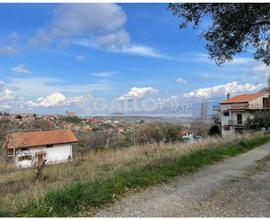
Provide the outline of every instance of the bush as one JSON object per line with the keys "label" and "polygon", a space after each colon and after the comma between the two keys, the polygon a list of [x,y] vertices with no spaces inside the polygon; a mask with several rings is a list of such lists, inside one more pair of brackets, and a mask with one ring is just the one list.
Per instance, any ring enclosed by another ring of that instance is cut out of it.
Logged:
{"label": "bush", "polygon": [[63,120],[70,123],[80,123],[81,121],[82,120],[78,117],[76,116],[65,116],[67,117],[62,117],[62,121]]}
{"label": "bush", "polygon": [[24,129],[29,130],[50,130],[54,128],[54,124],[53,124],[50,122],[43,119],[36,119],[29,121],[24,127]]}
{"label": "bush", "polygon": [[258,130],[259,130],[263,127],[266,128],[270,127],[270,112],[255,112],[253,118],[248,117],[246,121],[245,125],[247,129]]}
{"label": "bush", "polygon": [[169,123],[161,122],[154,122],[146,124],[145,125],[140,128],[139,128],[138,132],[137,137],[138,142],[143,144],[146,143],[152,143],[154,142],[159,143],[162,141],[167,142],[171,142],[173,143],[179,140],[180,137],[179,134],[182,129],[182,126]]}
{"label": "bush", "polygon": [[16,118],[16,119],[20,119],[21,121],[22,117],[21,115],[17,115]]}
{"label": "bush", "polygon": [[217,136],[221,135],[220,127],[217,125],[212,125],[210,129],[209,130],[208,134],[211,136]]}

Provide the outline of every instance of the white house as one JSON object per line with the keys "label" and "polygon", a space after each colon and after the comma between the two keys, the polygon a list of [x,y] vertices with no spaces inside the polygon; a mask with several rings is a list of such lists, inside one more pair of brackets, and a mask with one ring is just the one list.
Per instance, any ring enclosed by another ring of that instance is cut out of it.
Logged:
{"label": "white house", "polygon": [[229,94],[227,100],[223,101],[220,105],[221,119],[222,135],[224,136],[237,133],[241,133],[244,127],[246,121],[248,117],[252,118],[255,111],[266,111],[270,110],[270,97],[269,93],[265,92],[257,92],[259,93],[245,94],[241,95],[233,97],[234,98],[229,98]]}
{"label": "white house", "polygon": [[72,144],[78,141],[72,131],[68,130],[54,130],[50,131],[41,131],[20,133],[16,133],[8,135],[8,152],[9,156],[13,158],[15,154],[15,162],[17,167],[31,167],[35,163],[42,163],[45,159],[47,164],[57,163],[64,162],[68,161],[72,159]]}

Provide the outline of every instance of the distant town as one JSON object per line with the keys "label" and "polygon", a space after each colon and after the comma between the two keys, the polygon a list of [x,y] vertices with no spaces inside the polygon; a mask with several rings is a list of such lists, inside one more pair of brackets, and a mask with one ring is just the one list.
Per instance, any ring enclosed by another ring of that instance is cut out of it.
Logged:
{"label": "distant town", "polygon": [[[128,147],[132,145],[142,144],[163,143],[173,143],[181,141],[188,142],[198,141],[209,136],[226,136],[236,134],[242,134],[251,130],[267,130],[269,126],[263,123],[260,118],[265,116],[260,114],[266,114],[270,108],[270,100],[268,92],[257,92],[259,93],[244,94],[232,97],[231,98],[229,92],[226,99],[213,108],[213,114],[209,117],[208,102],[202,102],[200,108],[200,116],[196,118],[192,117],[162,117],[131,115],[126,115],[119,113],[115,113],[110,116],[78,117],[76,112],[66,111],[65,115],[56,114],[52,115],[22,114],[12,114],[0,112],[0,119],[6,123],[2,130],[6,130],[6,135],[17,136],[9,139],[8,147],[8,159],[12,161],[16,154],[15,149],[20,148],[27,149],[31,146],[44,146],[62,143],[75,143],[73,150],[71,145],[67,148],[69,153],[61,160],[72,159],[72,154],[83,154],[90,150],[101,148],[115,148]],[[28,160],[29,164],[26,166],[31,166],[30,159],[26,156],[31,153],[24,151],[22,158],[16,158],[20,160]],[[52,138],[51,142],[32,143],[32,140],[41,139],[46,140]],[[41,133],[48,131],[56,131],[59,130],[65,133]],[[69,131],[73,134],[64,134]],[[27,136],[27,132],[32,134]],[[58,141],[58,136],[62,137]],[[59,158],[54,160],[60,160]]]}

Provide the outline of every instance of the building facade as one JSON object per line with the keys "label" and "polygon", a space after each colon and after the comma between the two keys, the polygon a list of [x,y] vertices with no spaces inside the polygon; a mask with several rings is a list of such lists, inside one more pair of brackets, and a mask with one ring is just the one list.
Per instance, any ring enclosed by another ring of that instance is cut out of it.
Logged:
{"label": "building facade", "polygon": [[253,118],[254,112],[259,111],[266,111],[270,110],[270,98],[269,93],[265,92],[258,92],[260,93],[245,94],[233,97],[234,98],[228,98],[220,104],[221,124],[222,132],[222,136],[230,135],[237,133],[242,133],[246,122],[248,118]]}
{"label": "building facade", "polygon": [[54,130],[52,131],[46,131],[30,132],[10,134],[8,137],[8,153],[15,163],[17,167],[21,167],[24,168],[33,166],[42,163],[45,159],[47,164],[49,164],[65,162],[70,160],[73,158],[72,149],[72,144],[79,141],[77,139],[71,130]]}

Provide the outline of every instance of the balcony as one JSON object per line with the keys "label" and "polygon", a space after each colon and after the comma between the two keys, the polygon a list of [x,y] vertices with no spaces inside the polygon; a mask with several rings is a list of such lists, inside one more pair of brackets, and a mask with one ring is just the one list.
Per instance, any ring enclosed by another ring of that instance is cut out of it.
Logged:
{"label": "balcony", "polygon": [[231,126],[234,126],[243,127],[244,125],[242,120],[228,120],[228,124]]}
{"label": "balcony", "polygon": [[262,104],[239,104],[231,106],[228,110],[237,110],[235,111],[240,110],[265,110],[269,109],[270,111],[270,105]]}
{"label": "balcony", "polygon": [[266,104],[260,105],[262,104],[249,104],[248,107],[248,109],[270,109],[270,105]]}

